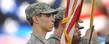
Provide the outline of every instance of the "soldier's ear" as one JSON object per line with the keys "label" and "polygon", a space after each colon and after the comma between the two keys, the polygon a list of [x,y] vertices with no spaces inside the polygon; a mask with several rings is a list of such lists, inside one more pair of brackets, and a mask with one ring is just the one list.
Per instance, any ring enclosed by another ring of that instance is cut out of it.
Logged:
{"label": "soldier's ear", "polygon": [[37,16],[34,16],[32,17],[33,23],[38,23],[38,19]]}

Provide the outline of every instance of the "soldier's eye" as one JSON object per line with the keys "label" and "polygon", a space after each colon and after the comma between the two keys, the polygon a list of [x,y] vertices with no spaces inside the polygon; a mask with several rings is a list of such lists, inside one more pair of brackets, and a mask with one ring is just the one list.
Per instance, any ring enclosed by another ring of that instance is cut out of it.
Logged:
{"label": "soldier's eye", "polygon": [[49,17],[53,15],[49,13],[47,14],[43,14],[47,16],[45,17]]}
{"label": "soldier's eye", "polygon": [[45,15],[47,17],[51,17],[53,15],[49,13],[43,13],[43,15]]}

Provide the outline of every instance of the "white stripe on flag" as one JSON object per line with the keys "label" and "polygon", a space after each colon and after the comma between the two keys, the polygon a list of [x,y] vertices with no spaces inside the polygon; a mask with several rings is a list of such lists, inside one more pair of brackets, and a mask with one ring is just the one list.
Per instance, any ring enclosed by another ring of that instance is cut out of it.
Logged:
{"label": "white stripe on flag", "polygon": [[[82,0],[78,0],[77,3],[77,5],[76,6],[73,14],[69,20],[66,25],[66,29],[65,27],[66,30],[68,28],[68,24],[69,26],[72,19],[77,8],[81,1]],[[68,14],[68,18],[69,17],[72,11],[72,7],[74,2],[74,0],[70,0],[70,6]],[[63,32],[61,39],[61,44],[66,44],[65,38],[65,34]],[[74,33],[75,25],[71,28],[73,29],[69,32],[69,35],[71,38],[72,39]]]}

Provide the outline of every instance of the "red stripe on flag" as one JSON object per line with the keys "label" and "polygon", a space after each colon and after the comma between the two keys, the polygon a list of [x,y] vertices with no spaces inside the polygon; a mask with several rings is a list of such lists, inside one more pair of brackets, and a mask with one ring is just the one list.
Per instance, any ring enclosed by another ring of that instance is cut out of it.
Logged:
{"label": "red stripe on flag", "polygon": [[68,13],[70,5],[70,0],[67,0],[67,5],[64,17],[65,19],[68,15]]}
{"label": "red stripe on flag", "polygon": [[81,0],[81,2],[79,6],[77,8],[71,21],[67,29],[67,33],[69,33],[72,27],[72,25],[73,27],[75,23],[78,18],[79,18],[81,11],[83,3],[83,0]]}

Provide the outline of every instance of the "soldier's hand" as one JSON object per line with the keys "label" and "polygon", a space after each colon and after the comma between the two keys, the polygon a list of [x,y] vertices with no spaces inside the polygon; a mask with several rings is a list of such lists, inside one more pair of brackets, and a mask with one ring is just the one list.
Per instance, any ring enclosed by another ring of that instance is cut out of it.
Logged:
{"label": "soldier's hand", "polygon": [[[90,37],[91,31],[89,28],[86,32],[85,36],[83,36],[87,39],[91,38]],[[92,38],[90,39],[95,40],[97,37],[97,32],[93,31]]]}

